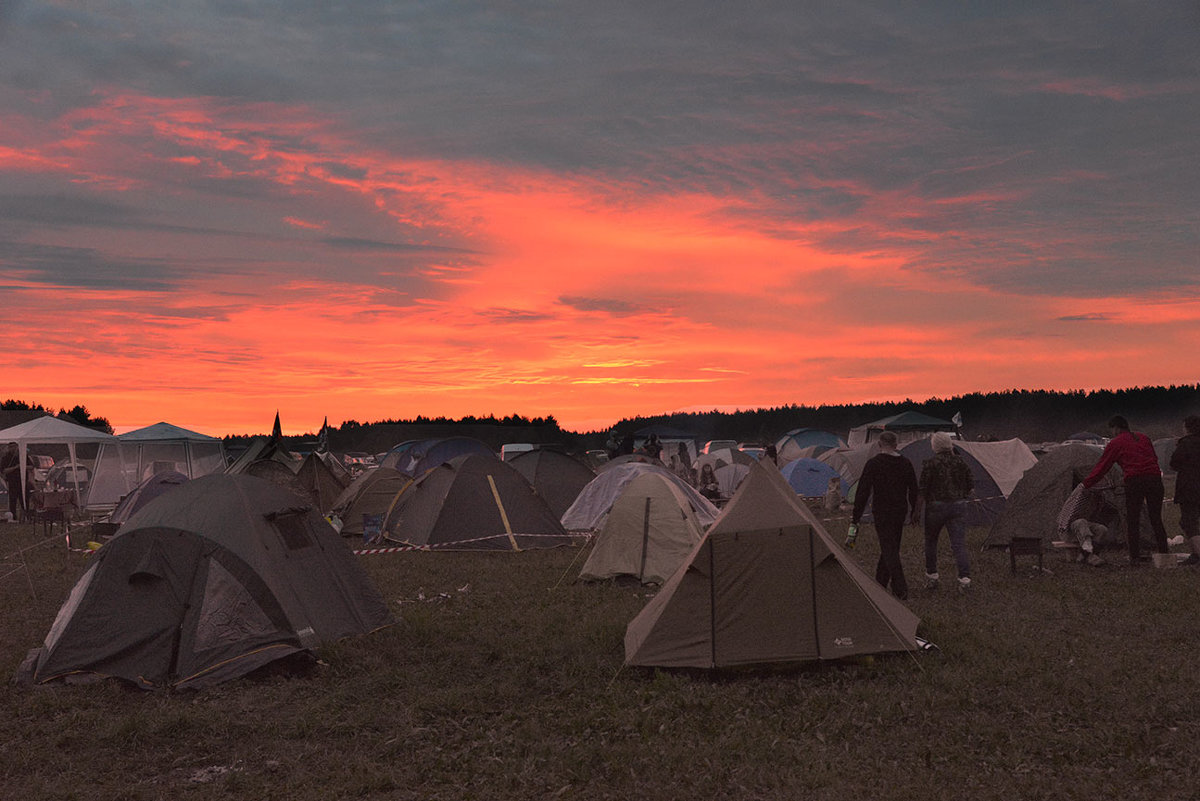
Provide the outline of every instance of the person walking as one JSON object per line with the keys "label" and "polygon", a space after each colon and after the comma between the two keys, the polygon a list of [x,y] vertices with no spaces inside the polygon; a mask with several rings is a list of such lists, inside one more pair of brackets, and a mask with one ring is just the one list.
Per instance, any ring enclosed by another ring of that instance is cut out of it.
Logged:
{"label": "person walking", "polygon": [[930,439],[934,456],[924,461],[919,481],[919,504],[923,508],[926,574],[926,589],[935,589],[939,586],[940,576],[938,570],[938,545],[942,529],[946,528],[957,570],[959,590],[965,592],[971,588],[970,565],[966,542],[966,508],[967,500],[974,488],[974,480],[969,467],[959,454],[955,452],[952,440],[947,432],[935,432]]}
{"label": "person walking", "polygon": [[1132,432],[1126,418],[1117,414],[1108,421],[1112,436],[1091,472],[1081,483],[1088,489],[1100,481],[1116,463],[1122,468],[1126,505],[1126,528],[1130,565],[1137,565],[1141,560],[1140,524],[1142,507],[1146,508],[1155,540],[1156,552],[1165,554],[1170,551],[1162,518],[1162,508],[1165,492],[1157,456],[1150,438],[1144,433]]}
{"label": "person walking", "polygon": [[883,431],[878,439],[880,452],[866,461],[858,482],[847,544],[853,546],[860,520],[870,498],[875,529],[879,540],[880,553],[875,576],[877,583],[886,588],[890,585],[893,595],[900,600],[907,600],[908,588],[900,556],[900,548],[904,525],[910,516],[910,509],[915,522],[918,489],[915,470],[910,462],[897,451],[898,441],[895,432]]}
{"label": "person walking", "polygon": [[1184,419],[1185,436],[1179,439],[1169,464],[1177,472],[1174,502],[1180,506],[1180,526],[1192,552],[1183,563],[1190,565],[1200,563],[1200,415],[1190,415]]}

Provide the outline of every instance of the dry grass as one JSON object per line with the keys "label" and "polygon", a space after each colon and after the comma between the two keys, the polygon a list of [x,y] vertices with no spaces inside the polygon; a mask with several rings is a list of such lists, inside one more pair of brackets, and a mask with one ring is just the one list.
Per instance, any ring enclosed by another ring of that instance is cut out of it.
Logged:
{"label": "dry grass", "polygon": [[[400,621],[387,631],[325,649],[314,669],[238,681],[201,693],[146,693],[111,684],[0,689],[0,786],[6,799],[261,799],[798,798],[1146,799],[1189,794],[1200,775],[1200,718],[1191,693],[1200,680],[1196,651],[1200,570],[1088,569],[1048,554],[1050,574],[1034,576],[1027,557],[1014,577],[1006,553],[975,553],[976,592],[970,596],[914,589],[908,605],[923,618],[922,631],[942,652],[788,671],[715,676],[622,669],[624,626],[646,602],[647,590],[577,583],[578,549],[515,554],[411,553],[362,557]],[[40,642],[86,560],[54,543],[0,563],[0,588],[0,670],[11,676],[26,651]],[[0,554],[40,541],[33,526],[0,526]],[[921,576],[919,532],[909,529],[904,550],[910,579]],[[873,537],[868,528],[853,556],[873,568]]]}

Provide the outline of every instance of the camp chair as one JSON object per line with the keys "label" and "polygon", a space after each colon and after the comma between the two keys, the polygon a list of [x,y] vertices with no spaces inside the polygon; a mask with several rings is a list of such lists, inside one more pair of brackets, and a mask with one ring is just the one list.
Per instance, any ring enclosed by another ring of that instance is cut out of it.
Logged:
{"label": "camp chair", "polygon": [[74,510],[74,492],[69,490],[56,491],[42,490],[37,490],[30,494],[30,509],[34,523],[42,522],[43,533],[47,535],[53,532],[54,525],[60,523],[64,526],[65,530],[69,533],[71,520]]}

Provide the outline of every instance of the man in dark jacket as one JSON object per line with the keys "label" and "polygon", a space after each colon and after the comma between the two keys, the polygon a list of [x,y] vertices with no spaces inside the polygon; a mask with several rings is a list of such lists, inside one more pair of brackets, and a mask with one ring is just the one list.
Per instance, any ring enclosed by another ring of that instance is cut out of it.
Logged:
{"label": "man in dark jacket", "polygon": [[1118,414],[1108,421],[1113,436],[1105,447],[1100,459],[1082,483],[1087,489],[1099,482],[1115,463],[1122,468],[1126,502],[1126,530],[1130,561],[1133,566],[1140,561],[1140,523],[1142,505],[1146,508],[1154,535],[1157,551],[1163,554],[1170,552],[1162,516],[1162,508],[1165,492],[1157,456],[1150,438],[1144,433],[1132,432],[1126,419]]}
{"label": "man in dark jacket", "polygon": [[911,509],[915,513],[917,497],[917,481],[913,465],[897,451],[898,440],[894,432],[884,431],[879,438],[880,452],[866,462],[859,480],[851,520],[852,531],[851,544],[869,497],[872,499],[872,513],[880,547],[880,553],[876,573],[876,582],[885,587],[891,585],[892,593],[901,600],[906,599],[908,590],[900,556],[900,546],[904,525]]}
{"label": "man in dark jacket", "polygon": [[1184,421],[1186,434],[1178,440],[1175,450],[1170,460],[1170,467],[1177,471],[1175,495],[1174,500],[1180,507],[1180,526],[1193,551],[1184,564],[1200,564],[1200,415],[1189,415]]}

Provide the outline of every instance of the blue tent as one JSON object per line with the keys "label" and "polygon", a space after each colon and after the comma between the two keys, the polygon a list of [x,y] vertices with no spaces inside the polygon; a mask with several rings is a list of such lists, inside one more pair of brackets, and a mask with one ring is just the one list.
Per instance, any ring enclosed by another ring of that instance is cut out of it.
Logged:
{"label": "blue tent", "polygon": [[404,442],[392,449],[381,462],[381,466],[391,467],[410,477],[419,477],[429,470],[456,457],[469,454],[483,454],[498,458],[491,448],[481,441],[470,437],[449,437]]}
{"label": "blue tent", "polygon": [[836,469],[829,464],[813,458],[800,458],[787,463],[781,468],[781,472],[790,485],[797,494],[808,497],[823,496],[827,490],[831,479],[836,478],[839,482],[839,489],[843,496],[847,494],[849,486]]}

